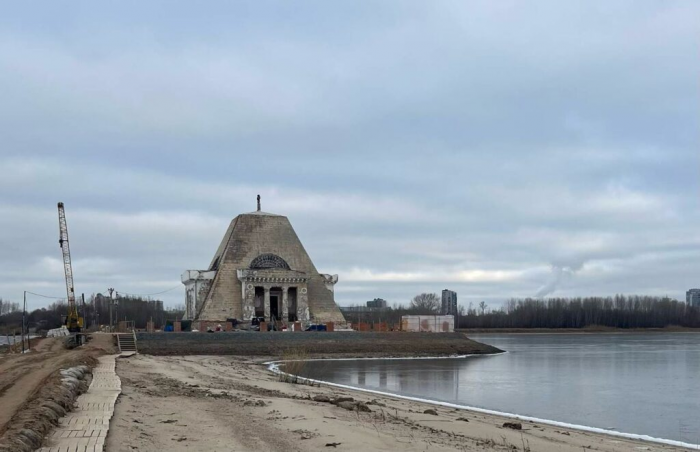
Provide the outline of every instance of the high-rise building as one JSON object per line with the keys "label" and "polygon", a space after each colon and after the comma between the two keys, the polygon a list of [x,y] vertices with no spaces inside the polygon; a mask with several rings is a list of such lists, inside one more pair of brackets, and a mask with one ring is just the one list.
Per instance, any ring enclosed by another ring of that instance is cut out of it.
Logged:
{"label": "high-rise building", "polygon": [[369,308],[387,308],[388,304],[386,300],[379,298],[375,298],[374,300],[366,302],[366,306]]}
{"label": "high-rise building", "polygon": [[698,307],[700,307],[700,289],[691,289],[686,292],[686,303],[691,306]]}
{"label": "high-rise building", "polygon": [[458,314],[457,305],[457,293],[450,290],[446,289],[442,291],[441,315],[452,315],[456,316]]}

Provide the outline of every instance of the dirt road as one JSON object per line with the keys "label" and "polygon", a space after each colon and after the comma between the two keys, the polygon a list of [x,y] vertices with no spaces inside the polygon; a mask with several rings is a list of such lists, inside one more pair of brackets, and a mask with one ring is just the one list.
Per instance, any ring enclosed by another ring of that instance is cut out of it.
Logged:
{"label": "dirt road", "polygon": [[20,407],[40,388],[42,384],[51,374],[59,369],[83,363],[89,357],[94,357],[112,349],[111,336],[97,335],[95,339],[85,346],[70,350],[64,348],[62,338],[50,338],[38,340],[32,351],[24,354],[3,355],[0,359],[0,410],[0,435],[6,430],[8,422]]}
{"label": "dirt road", "polygon": [[[152,451],[184,451],[335,450],[470,451],[498,451],[529,450],[541,452],[594,450],[607,452],[658,451],[682,450],[672,447],[524,422],[521,430],[504,429],[503,424],[514,420],[394,398],[329,387],[315,387],[281,382],[254,359],[225,356],[135,356],[117,361],[117,371],[122,381],[122,395],[118,401],[107,439],[107,450],[111,452]],[[322,400],[322,395],[330,398],[349,397],[365,402],[371,411],[350,411]],[[430,409],[435,410],[435,414],[424,413]]]}

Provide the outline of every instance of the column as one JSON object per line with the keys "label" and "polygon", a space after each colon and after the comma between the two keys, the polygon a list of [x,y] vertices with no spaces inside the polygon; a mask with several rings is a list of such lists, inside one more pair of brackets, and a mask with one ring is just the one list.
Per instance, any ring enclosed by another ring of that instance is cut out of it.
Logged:
{"label": "column", "polygon": [[299,286],[297,294],[297,316],[298,320],[304,322],[308,322],[310,318],[310,314],[308,306],[308,296],[306,283]]}
{"label": "column", "polygon": [[270,287],[264,287],[264,299],[263,303],[264,311],[264,316],[266,321],[270,321]]}
{"label": "column", "polygon": [[247,282],[242,282],[244,291],[242,320],[246,321],[250,321],[254,317],[255,311],[255,287],[251,284]]}
{"label": "column", "polygon": [[287,285],[282,287],[283,292],[282,299],[282,304],[281,319],[285,325],[288,321],[288,289]]}

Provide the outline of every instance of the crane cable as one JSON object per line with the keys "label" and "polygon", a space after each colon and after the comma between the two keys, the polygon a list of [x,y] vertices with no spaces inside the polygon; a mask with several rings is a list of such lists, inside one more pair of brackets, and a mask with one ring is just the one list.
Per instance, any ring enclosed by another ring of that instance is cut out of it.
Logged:
{"label": "crane cable", "polygon": [[50,299],[57,299],[55,300],[62,299],[66,299],[66,296],[54,297],[56,296],[49,296],[32,292],[28,291],[24,291],[28,294],[31,294],[37,296]]}
{"label": "crane cable", "polygon": [[[117,291],[114,291],[121,295],[136,296],[150,296],[157,295],[169,292],[176,289],[180,287],[179,283],[178,285],[164,291],[148,294],[134,294]],[[29,291],[24,291],[29,294],[44,298],[58,300],[66,300],[66,295],[60,296],[51,296],[37,293]]]}
{"label": "crane cable", "polygon": [[149,296],[158,295],[169,292],[178,288],[182,285],[180,284],[177,285],[169,289],[159,292],[147,294],[135,294],[123,292],[116,290],[115,289],[115,293],[117,293],[120,295],[134,296],[145,297]]}

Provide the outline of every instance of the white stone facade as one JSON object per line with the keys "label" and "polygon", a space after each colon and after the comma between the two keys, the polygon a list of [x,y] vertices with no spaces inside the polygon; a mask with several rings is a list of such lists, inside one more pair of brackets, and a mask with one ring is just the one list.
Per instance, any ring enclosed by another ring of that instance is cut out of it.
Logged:
{"label": "white stone facade", "polygon": [[286,217],[259,211],[240,215],[233,219],[207,271],[186,271],[182,279],[187,291],[187,318],[191,320],[222,321],[233,318],[246,322],[258,317],[264,317],[266,321],[280,321],[285,324],[299,320],[302,324],[332,322],[344,324],[345,320],[334,299],[334,287],[338,280],[338,275],[322,274],[318,272]]}
{"label": "white stone facade", "polygon": [[185,307],[186,305],[184,320],[194,320],[197,310],[200,308],[216,274],[216,271],[196,270],[186,270],[181,276],[181,280],[185,287]]}

